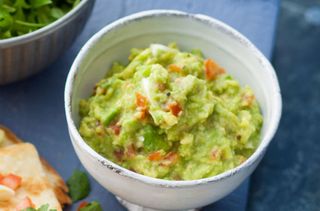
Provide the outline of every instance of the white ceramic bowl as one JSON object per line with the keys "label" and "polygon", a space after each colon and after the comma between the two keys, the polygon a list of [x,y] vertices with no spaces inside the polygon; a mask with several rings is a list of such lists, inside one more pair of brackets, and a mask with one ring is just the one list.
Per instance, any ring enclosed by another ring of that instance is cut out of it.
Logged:
{"label": "white ceramic bowl", "polygon": [[[74,149],[85,168],[101,185],[116,195],[130,202],[154,209],[177,210],[200,207],[218,200],[231,192],[251,174],[262,158],[273,136],[277,129],[281,114],[281,96],[275,71],[268,61],[256,47],[247,39],[233,28],[215,19],[202,15],[189,14],[177,11],[159,10],[154,10],[134,14],[119,20],[107,26],[91,38],[81,50],[74,62],[67,79],[65,91],[65,107],[68,127]],[[101,156],[88,146],[79,134],[77,129],[79,125],[79,100],[90,96],[96,83],[105,75],[106,71],[114,61],[126,61],[131,47],[146,47],[151,43],[161,43],[166,44],[173,41],[177,42],[179,47],[186,51],[195,48],[202,49],[205,56],[213,58],[220,64],[243,85],[247,84],[253,89],[260,104],[264,118],[261,143],[253,155],[240,166],[213,177],[190,181],[172,181],[157,179],[141,175],[125,169]]]}

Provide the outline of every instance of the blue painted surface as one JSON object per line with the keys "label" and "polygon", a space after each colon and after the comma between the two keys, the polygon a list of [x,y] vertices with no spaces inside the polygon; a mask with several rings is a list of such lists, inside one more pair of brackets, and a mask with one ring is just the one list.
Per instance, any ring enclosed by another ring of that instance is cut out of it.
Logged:
{"label": "blue painted surface", "polygon": [[273,64],[277,72],[281,88],[283,101],[283,113],[279,129],[263,160],[254,174],[251,180],[249,211],[256,211],[272,210],[281,211],[320,211],[320,143],[320,68],[320,0],[283,0],[281,7],[281,15],[279,20],[278,33],[275,47]]}
{"label": "blue painted surface", "polygon": [[[132,13],[148,9],[176,9],[196,13],[203,13],[221,20],[231,25],[247,36],[267,57],[271,56],[273,44],[273,40],[279,4],[279,0],[217,0],[213,1],[185,0],[150,0],[146,1],[136,0],[119,0],[115,1],[109,0],[97,0],[94,12],[89,22],[84,31],[70,50],[60,57],[60,59],[49,67],[42,73],[28,80],[4,87],[0,87],[0,123],[5,125],[10,128],[20,137],[35,144],[41,155],[47,159],[61,174],[65,179],[69,177],[75,168],[82,168],[72,148],[68,135],[64,112],[63,96],[65,80],[69,69],[77,53],[83,44],[96,32],[107,24],[119,18]],[[247,180],[233,193],[218,202],[204,208],[203,210],[211,210],[220,211],[245,210],[247,199],[249,182]],[[117,202],[112,194],[105,190],[91,178],[92,191],[90,196],[87,200],[99,200],[105,210],[124,210],[124,208]],[[75,210],[75,206],[67,209],[70,210]]]}

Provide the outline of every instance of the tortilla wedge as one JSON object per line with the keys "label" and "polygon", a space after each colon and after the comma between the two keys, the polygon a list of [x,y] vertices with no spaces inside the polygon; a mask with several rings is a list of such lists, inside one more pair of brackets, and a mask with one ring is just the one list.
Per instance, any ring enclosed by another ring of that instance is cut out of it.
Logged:
{"label": "tortilla wedge", "polygon": [[[24,155],[26,158],[32,157],[34,164],[35,162],[36,167],[32,166],[32,169],[36,168],[38,172],[37,173],[33,170],[35,173],[33,176],[37,177],[37,174],[43,174],[42,181],[38,184],[45,184],[45,185],[49,191],[46,190],[44,195],[49,196],[51,191],[53,199],[45,199],[49,202],[42,203],[44,204],[49,203],[51,200],[53,207],[57,207],[58,211],[63,207],[63,205],[71,204],[71,200],[67,193],[68,193],[68,189],[62,178],[60,176],[48,163],[47,161],[42,158],[40,158],[34,146],[30,144],[23,144],[23,141],[16,137],[13,132],[6,128],[0,125],[0,173],[3,168],[10,169],[8,165],[4,166],[1,161],[1,157],[7,157],[6,159],[11,156],[12,162],[17,163],[21,162],[26,159],[20,160],[23,158],[18,159],[16,155],[22,153],[29,153]],[[27,169],[22,170],[24,171],[30,171],[30,166],[26,166]],[[0,201],[0,210],[11,210],[9,209],[3,209]],[[23,167],[26,165],[22,165],[22,169]],[[14,171],[10,173],[15,173]],[[23,173],[22,171],[18,173]],[[58,204],[55,203],[58,202]]]}

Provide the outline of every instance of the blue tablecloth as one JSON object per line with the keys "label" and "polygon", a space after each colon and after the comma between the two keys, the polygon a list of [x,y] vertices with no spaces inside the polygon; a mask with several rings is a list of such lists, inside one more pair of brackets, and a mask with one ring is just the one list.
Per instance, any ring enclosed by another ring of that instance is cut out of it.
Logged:
{"label": "blue tablecloth", "polygon": [[[41,155],[47,159],[61,174],[65,179],[69,177],[74,169],[82,167],[72,148],[68,135],[64,112],[63,94],[65,81],[69,68],[82,45],[97,31],[109,23],[123,16],[147,9],[176,9],[194,13],[203,13],[221,20],[236,28],[250,39],[266,56],[270,58],[273,46],[274,35],[279,5],[279,0],[216,0],[212,1],[198,0],[115,0],[97,0],[93,13],[86,27],[71,49],[64,54],[54,63],[43,72],[30,79],[0,88],[0,123],[10,128],[20,137],[36,145]],[[233,193],[218,202],[204,208],[203,210],[244,211],[246,206],[249,182],[247,180]],[[105,210],[125,210],[117,201],[113,195],[104,189],[91,178],[92,192],[87,200],[99,200]],[[72,206],[66,210],[76,210],[76,206]]]}

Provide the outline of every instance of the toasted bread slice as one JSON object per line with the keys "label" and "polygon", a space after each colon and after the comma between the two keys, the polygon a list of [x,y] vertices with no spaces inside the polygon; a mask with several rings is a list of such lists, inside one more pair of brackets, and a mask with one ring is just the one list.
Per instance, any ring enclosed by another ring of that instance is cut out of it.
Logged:
{"label": "toasted bread slice", "polygon": [[[71,200],[67,193],[68,193],[68,189],[65,183],[58,173],[53,169],[45,159],[41,158],[40,158],[42,166],[43,169],[50,184],[54,191],[55,195],[59,202],[61,206],[71,204]],[[0,125],[0,147],[4,147],[19,144],[24,142],[16,136],[13,132],[6,128]]]}

